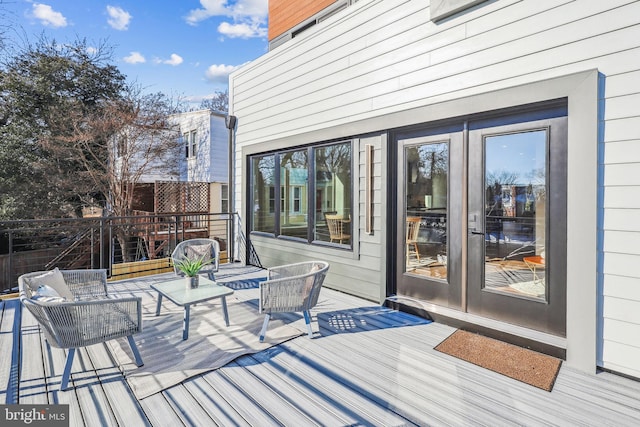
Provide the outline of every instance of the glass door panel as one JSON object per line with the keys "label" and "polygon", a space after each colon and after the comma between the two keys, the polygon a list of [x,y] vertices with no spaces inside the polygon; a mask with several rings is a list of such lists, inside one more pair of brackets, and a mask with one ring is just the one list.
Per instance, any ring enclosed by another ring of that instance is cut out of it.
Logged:
{"label": "glass door panel", "polygon": [[492,291],[545,301],[547,297],[545,275],[545,247],[547,172],[546,160],[547,130],[534,131],[488,136],[484,139],[485,161],[484,186],[485,198],[485,216],[484,220],[485,240],[485,265],[484,288]]}
{"label": "glass door panel", "polygon": [[493,127],[477,128],[469,132],[467,280],[467,312],[563,337],[566,329],[566,116]]}
{"label": "glass door panel", "polygon": [[404,263],[406,272],[447,281],[447,250],[448,188],[449,146],[448,141],[407,146],[404,151],[406,175],[405,180],[406,207],[405,216],[405,228],[406,246]]}
{"label": "glass door panel", "polygon": [[425,130],[398,135],[398,178],[397,183],[398,201],[396,239],[397,254],[396,258],[398,293],[403,295],[453,307],[460,308],[461,299],[462,234],[460,225],[462,221],[463,150],[461,129],[448,129],[438,129]]}

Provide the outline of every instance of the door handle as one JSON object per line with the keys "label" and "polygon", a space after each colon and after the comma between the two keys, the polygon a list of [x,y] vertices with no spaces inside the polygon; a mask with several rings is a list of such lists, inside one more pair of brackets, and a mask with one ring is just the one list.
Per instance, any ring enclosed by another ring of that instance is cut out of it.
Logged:
{"label": "door handle", "polygon": [[471,230],[470,233],[474,235],[483,235],[484,237],[485,233],[481,231],[479,231]]}

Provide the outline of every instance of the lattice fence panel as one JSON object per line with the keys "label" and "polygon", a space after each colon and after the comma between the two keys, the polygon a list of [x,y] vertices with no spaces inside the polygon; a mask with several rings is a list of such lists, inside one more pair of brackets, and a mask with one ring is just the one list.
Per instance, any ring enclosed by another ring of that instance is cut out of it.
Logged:
{"label": "lattice fence panel", "polygon": [[209,190],[209,184],[205,182],[175,182],[157,181],[155,184],[155,213],[162,213],[191,212],[209,212],[209,203],[210,199]]}

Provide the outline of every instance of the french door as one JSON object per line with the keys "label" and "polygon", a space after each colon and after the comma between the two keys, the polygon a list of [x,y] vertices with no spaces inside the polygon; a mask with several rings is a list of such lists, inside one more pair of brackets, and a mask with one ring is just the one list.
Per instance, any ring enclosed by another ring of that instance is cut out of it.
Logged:
{"label": "french door", "polygon": [[468,121],[457,126],[400,133],[396,137],[398,172],[397,178],[396,275],[397,293],[457,310],[561,336],[565,335],[566,321],[566,116],[538,118],[532,117]]}
{"label": "french door", "polygon": [[566,119],[562,117],[493,127],[485,127],[469,131],[468,250],[468,312],[564,337],[566,330]]}
{"label": "french door", "polygon": [[399,171],[397,183],[398,203],[396,236],[397,240],[397,273],[398,293],[411,297],[451,307],[461,308],[462,240],[464,236],[461,230],[463,202],[463,170],[464,152],[462,126],[455,126],[447,128],[438,128],[397,135]]}

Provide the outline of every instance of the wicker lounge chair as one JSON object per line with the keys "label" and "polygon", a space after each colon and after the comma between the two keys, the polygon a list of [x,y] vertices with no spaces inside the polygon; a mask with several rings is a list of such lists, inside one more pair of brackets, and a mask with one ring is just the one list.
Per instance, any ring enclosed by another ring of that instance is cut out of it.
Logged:
{"label": "wicker lounge chair", "polygon": [[[106,270],[60,270],[56,269],[50,272],[43,271],[25,274],[19,277],[20,301],[32,313],[39,323],[49,345],[58,348],[68,349],[68,353],[60,389],[66,391],[76,349],[122,337],[127,338],[138,366],[142,366],[143,362],[132,335],[142,330],[141,308],[141,298],[133,297],[113,298],[108,295]],[[40,290],[48,288],[42,284],[53,279],[54,272],[62,282],[62,290],[55,288],[58,296],[44,295]]]}
{"label": "wicker lounge chair", "polygon": [[261,313],[265,313],[265,318],[260,334],[260,341],[264,340],[268,323],[272,313],[281,312],[302,312],[307,326],[308,336],[312,337],[310,309],[314,307],[317,303],[322,284],[330,265],[322,261],[310,261],[275,267],[268,269],[268,280],[260,284],[260,297],[259,308]]}
{"label": "wicker lounge chair", "polygon": [[[180,242],[173,251],[171,256],[174,270],[177,275],[183,275],[179,270],[177,266],[177,262],[187,257],[191,258],[205,256],[206,261],[208,252],[208,258],[214,260],[209,264],[204,266],[200,271],[200,273],[207,273],[210,280],[214,280],[214,273],[218,271],[219,267],[220,249],[219,243],[213,239],[199,238],[201,239],[191,239]],[[211,245],[209,249],[208,245]]]}

